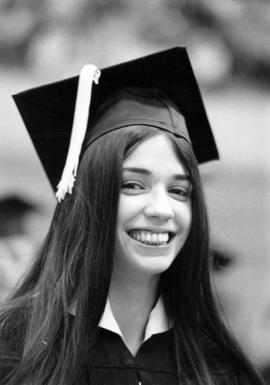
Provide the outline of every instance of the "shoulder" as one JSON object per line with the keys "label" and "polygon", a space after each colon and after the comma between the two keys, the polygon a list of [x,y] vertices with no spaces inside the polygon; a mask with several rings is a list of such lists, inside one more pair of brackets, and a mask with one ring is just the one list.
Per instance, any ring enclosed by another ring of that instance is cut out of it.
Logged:
{"label": "shoulder", "polygon": [[21,309],[9,310],[1,316],[0,325],[0,379],[3,379],[18,363],[21,359],[23,352],[23,345],[25,337],[27,320],[27,313],[26,309],[20,308]]}
{"label": "shoulder", "polygon": [[217,373],[213,373],[212,378],[214,379],[214,383],[217,385],[264,385],[264,383],[260,377],[256,372],[255,370],[249,372],[235,369],[229,372],[229,371],[222,373],[223,372]]}
{"label": "shoulder", "polygon": [[1,317],[0,322],[0,338],[4,345],[8,346],[10,350],[14,350],[15,347],[22,344],[25,336],[27,322],[28,316],[28,309],[25,307],[18,308],[6,311]]}
{"label": "shoulder", "polygon": [[209,337],[205,337],[201,339],[204,351],[208,364],[211,369],[216,384],[221,385],[263,385],[263,382],[252,363],[247,358],[240,348],[236,344],[233,349],[223,349]]}

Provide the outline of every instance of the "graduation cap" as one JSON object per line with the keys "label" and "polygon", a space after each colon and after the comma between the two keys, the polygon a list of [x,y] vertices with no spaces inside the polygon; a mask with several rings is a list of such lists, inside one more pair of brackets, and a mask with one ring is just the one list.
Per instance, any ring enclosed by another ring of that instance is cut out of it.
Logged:
{"label": "graduation cap", "polygon": [[[59,180],[63,181],[63,170],[66,163],[67,154],[72,146],[71,136],[75,136],[74,131],[81,131],[80,138],[75,147],[79,148],[78,153],[73,161],[72,180],[65,192],[71,192],[79,159],[81,146],[84,139],[84,130],[90,138],[93,130],[92,141],[112,130],[133,125],[152,125],[166,130],[191,142],[198,164],[218,158],[218,153],[215,142],[196,80],[185,47],[177,47],[103,69],[100,73],[95,66],[89,65],[83,68],[80,75],[25,91],[13,96],[34,145],[52,186],[55,190]],[[115,89],[152,89],[159,90],[171,103],[167,103],[161,102],[159,107],[154,103],[152,107],[142,101],[142,96],[120,98],[115,104],[110,113],[97,120],[98,111],[108,97]],[[123,113],[127,123],[123,124],[123,116],[115,120],[113,125],[109,124],[111,117],[119,116],[119,107]],[[164,110],[172,119],[165,117]],[[126,111],[130,111],[132,115],[127,116]],[[59,195],[61,200],[65,193]],[[170,108],[171,104],[176,108]]]}

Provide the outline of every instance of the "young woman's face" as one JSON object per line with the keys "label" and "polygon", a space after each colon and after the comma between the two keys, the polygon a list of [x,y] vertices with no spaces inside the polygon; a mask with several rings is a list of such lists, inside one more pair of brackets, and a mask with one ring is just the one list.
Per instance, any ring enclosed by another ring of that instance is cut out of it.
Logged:
{"label": "young woman's face", "polygon": [[159,274],[167,270],[181,249],[189,233],[191,222],[191,184],[183,166],[177,157],[168,139],[163,135],[157,135],[146,140],[137,147],[125,160],[123,166],[122,182],[119,205],[116,234],[116,245],[114,259],[114,269],[118,269],[127,274],[141,273],[151,275]]}

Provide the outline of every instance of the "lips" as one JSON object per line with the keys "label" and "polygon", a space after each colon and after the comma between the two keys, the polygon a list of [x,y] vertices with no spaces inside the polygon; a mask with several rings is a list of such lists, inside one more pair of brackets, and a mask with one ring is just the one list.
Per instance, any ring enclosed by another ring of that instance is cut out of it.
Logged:
{"label": "lips", "polygon": [[132,230],[128,232],[128,235],[133,239],[143,244],[153,246],[164,246],[168,244],[171,240],[175,233],[167,231],[169,232],[164,231],[162,232],[146,230]]}

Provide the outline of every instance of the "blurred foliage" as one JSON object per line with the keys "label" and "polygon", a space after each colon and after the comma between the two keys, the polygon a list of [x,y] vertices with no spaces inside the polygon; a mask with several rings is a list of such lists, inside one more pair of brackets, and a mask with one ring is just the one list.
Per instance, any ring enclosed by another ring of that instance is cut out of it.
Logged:
{"label": "blurred foliage", "polygon": [[80,57],[89,57],[89,52],[95,52],[94,58],[103,65],[111,64],[110,57],[121,57],[119,61],[128,58],[126,51],[129,50],[129,56],[136,56],[137,50],[131,47],[141,46],[139,55],[150,49],[161,49],[175,45],[189,45],[202,65],[202,76],[216,79],[233,74],[265,80],[270,80],[270,4],[268,0],[151,0],[136,3],[132,0],[24,0],[0,0],[0,60],[3,64],[25,66],[32,69],[42,67],[46,70],[53,66],[61,67],[62,63],[72,63]]}

